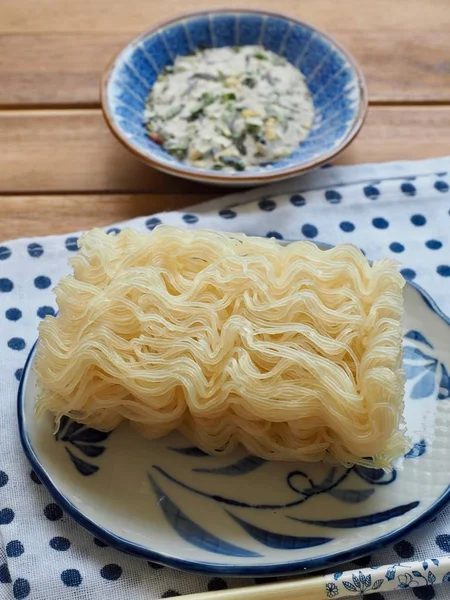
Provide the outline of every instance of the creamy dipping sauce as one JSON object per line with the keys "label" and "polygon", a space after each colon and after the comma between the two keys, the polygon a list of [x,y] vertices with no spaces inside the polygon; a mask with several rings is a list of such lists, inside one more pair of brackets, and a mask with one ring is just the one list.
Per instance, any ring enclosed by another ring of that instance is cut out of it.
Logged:
{"label": "creamy dipping sauce", "polygon": [[182,161],[197,167],[228,171],[241,171],[252,167],[267,165],[291,154],[300,142],[307,137],[314,117],[314,106],[303,74],[285,59],[260,46],[244,46],[206,49],[191,55],[176,58],[174,65],[166,68],[155,83],[147,101],[144,118],[151,139],[161,145],[169,153]]}

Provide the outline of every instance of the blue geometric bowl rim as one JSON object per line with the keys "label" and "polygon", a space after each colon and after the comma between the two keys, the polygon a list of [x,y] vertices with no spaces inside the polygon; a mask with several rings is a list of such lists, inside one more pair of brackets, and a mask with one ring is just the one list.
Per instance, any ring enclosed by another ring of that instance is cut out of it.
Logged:
{"label": "blue geometric bowl rim", "polygon": [[[106,68],[100,82],[100,95],[102,112],[109,128],[115,137],[131,152],[141,161],[167,173],[181,177],[185,177],[207,182],[222,182],[263,183],[301,174],[326,163],[345,149],[354,139],[361,129],[366,119],[368,108],[368,92],[365,78],[359,65],[351,53],[332,36],[307,22],[280,12],[243,7],[230,9],[225,8],[207,9],[183,13],[158,23],[133,38],[120,50],[116,53]],[[154,155],[143,151],[128,140],[122,133],[109,109],[108,96],[108,86],[117,63],[130,47],[134,47],[151,35],[172,25],[187,19],[216,14],[241,14],[258,15],[283,19],[295,24],[309,28],[341,52],[355,75],[359,90],[359,105],[351,126],[337,146],[319,157],[303,162],[296,166],[287,166],[274,172],[266,171],[254,173],[250,172],[235,172],[226,174],[210,171],[187,172],[181,161],[170,165],[164,162]]]}
{"label": "blue geometric bowl rim", "polygon": [[[349,550],[334,553],[330,555],[272,564],[251,565],[223,564],[192,560],[181,559],[172,555],[153,550],[120,537],[84,515],[70,500],[60,492],[40,462],[29,439],[25,424],[25,400],[24,396],[25,384],[38,341],[34,344],[26,360],[18,390],[18,421],[20,440],[26,456],[37,475],[51,495],[67,514],[92,534],[116,549],[147,560],[185,571],[207,574],[214,573],[234,577],[288,575],[298,574],[325,568],[360,558],[400,539],[431,520],[450,502],[450,485],[446,490],[426,511],[405,525],[378,538]],[[428,307],[450,327],[450,318],[444,314],[430,295],[415,282],[405,282],[420,294]]]}

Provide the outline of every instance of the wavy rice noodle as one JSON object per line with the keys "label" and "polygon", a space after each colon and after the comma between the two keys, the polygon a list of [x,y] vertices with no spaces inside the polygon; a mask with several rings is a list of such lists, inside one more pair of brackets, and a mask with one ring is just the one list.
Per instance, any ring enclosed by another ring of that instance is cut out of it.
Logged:
{"label": "wavy rice noodle", "polygon": [[36,367],[40,389],[37,412],[52,411],[58,424],[63,414],[99,430],[110,430],[126,419],[143,435],[156,439],[178,428],[194,444],[210,454],[228,454],[241,442],[253,455],[276,460],[330,461],[351,464],[387,466],[407,448],[402,422],[404,380],[401,365],[402,278],[391,260],[379,260],[371,266],[359,249],[347,244],[323,251],[310,242],[297,242],[284,247],[273,240],[205,231],[187,231],[161,225],[148,235],[128,229],[113,237],[96,228],[80,238],[80,253],[70,261],[74,274],[62,278],[56,289],[59,316],[47,316],[41,325]]}

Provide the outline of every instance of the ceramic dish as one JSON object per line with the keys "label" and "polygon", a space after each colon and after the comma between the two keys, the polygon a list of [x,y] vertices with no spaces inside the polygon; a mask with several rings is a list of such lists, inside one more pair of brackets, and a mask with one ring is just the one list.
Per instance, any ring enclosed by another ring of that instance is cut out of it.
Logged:
{"label": "ceramic dish", "polygon": [[[198,181],[227,185],[253,185],[284,179],[307,171],[328,161],[346,147],[356,135],[362,125],[367,108],[367,94],[363,77],[354,59],[329,36],[306,24],[276,13],[242,9],[244,10],[212,10],[178,17],[156,26],[132,40],[116,57],[104,75],[101,88],[102,107],[107,123],[117,138],[138,157],[148,164],[165,172]],[[285,57],[304,73],[315,107],[315,117],[310,135],[298,147],[292,155],[271,165],[240,172],[221,173],[210,169],[202,169],[188,165],[171,156],[149,138],[143,120],[145,102],[159,73],[164,67],[173,63],[174,58],[205,47],[242,46],[261,43],[268,49]]]}
{"label": "ceramic dish", "polygon": [[297,573],[329,566],[367,554],[405,535],[434,516],[450,499],[448,460],[450,453],[450,351],[449,347],[450,321],[417,285],[408,282],[405,287],[404,364],[407,378],[405,415],[414,446],[391,473],[358,467],[347,469],[323,464],[269,463],[240,451],[231,457],[208,457],[177,434],[152,442],[143,439],[126,425],[108,434],[65,420],[55,435],[50,415],[37,422],[34,417],[36,380],[33,368],[35,349],[30,352],[18,393],[18,415],[21,441],[26,454],[39,478],[66,512],[94,535],[120,550],[184,570],[242,576]]}

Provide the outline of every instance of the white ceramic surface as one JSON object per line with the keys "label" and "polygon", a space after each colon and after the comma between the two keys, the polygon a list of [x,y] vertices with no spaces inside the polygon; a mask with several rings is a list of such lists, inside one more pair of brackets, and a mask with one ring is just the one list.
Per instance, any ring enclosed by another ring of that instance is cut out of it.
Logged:
{"label": "white ceramic surface", "polygon": [[118,548],[170,566],[188,570],[236,575],[284,574],[316,569],[359,557],[393,541],[434,516],[449,500],[450,410],[450,320],[444,316],[425,293],[412,283],[405,286],[405,319],[406,421],[415,446],[391,473],[359,468],[348,469],[321,464],[269,463],[249,456],[242,450],[233,457],[208,457],[176,434],[155,442],[146,441],[125,425],[107,435],[67,421],[55,437],[50,415],[39,421],[35,420],[36,379],[33,370],[34,348],[25,367],[18,400],[19,428],[24,449],[35,471],[59,504],[75,519],[98,537]]}

